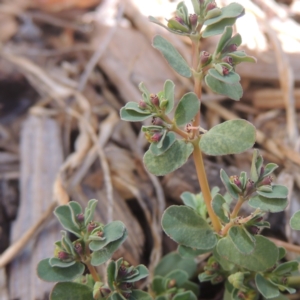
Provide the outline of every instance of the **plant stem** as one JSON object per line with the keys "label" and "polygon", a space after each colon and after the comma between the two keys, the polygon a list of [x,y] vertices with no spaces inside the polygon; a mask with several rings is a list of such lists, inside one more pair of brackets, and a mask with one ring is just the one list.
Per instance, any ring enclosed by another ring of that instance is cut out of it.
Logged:
{"label": "plant stem", "polygon": [[172,126],[171,130],[173,131],[182,137],[186,139],[189,139],[190,137],[188,133],[178,128],[174,122],[165,114],[160,117],[167,123],[171,125],[172,125]]}
{"label": "plant stem", "polygon": [[87,263],[86,261],[85,263],[87,267],[95,282],[97,282],[101,281],[99,276],[94,266],[92,266],[89,262]]}
{"label": "plant stem", "polygon": [[243,203],[244,203],[244,199],[240,196],[232,212],[230,217],[232,218],[236,218]]}
{"label": "plant stem", "polygon": [[300,285],[300,277],[299,275],[297,276],[291,276],[287,278],[287,285],[293,287],[299,287]]}
{"label": "plant stem", "polygon": [[214,212],[211,205],[212,198],[204,166],[202,155],[198,142],[196,142],[195,144],[194,142],[194,147],[193,156],[197,174],[198,179],[202,193],[207,209],[210,218],[215,231],[219,233],[221,229],[221,224],[218,218]]}

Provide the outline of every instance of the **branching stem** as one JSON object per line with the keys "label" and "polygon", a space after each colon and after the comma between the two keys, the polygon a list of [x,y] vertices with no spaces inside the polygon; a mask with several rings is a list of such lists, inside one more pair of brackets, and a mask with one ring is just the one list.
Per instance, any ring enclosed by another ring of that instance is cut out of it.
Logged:
{"label": "branching stem", "polygon": [[240,196],[232,212],[230,217],[232,218],[236,218],[237,217],[242,205],[243,205],[244,201],[243,197]]}

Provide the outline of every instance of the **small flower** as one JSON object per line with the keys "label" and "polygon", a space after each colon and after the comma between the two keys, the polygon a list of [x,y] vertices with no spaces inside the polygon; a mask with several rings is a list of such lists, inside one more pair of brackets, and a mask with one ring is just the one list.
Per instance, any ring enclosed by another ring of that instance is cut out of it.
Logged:
{"label": "small flower", "polygon": [[233,61],[232,57],[228,56],[226,56],[221,60],[224,62],[230,64],[228,65],[233,65]]}
{"label": "small flower", "polygon": [[206,64],[210,62],[211,58],[212,58],[210,53],[206,51],[201,51],[200,54],[200,62],[202,67],[206,65]]}
{"label": "small flower", "polygon": [[151,141],[154,142],[159,142],[162,137],[162,134],[159,132],[157,132],[153,134],[151,138]]}
{"label": "small flower", "polygon": [[147,105],[145,101],[141,100],[140,100],[138,105],[140,109],[144,110],[145,109],[147,108]]}
{"label": "small flower", "polygon": [[84,214],[82,213],[78,214],[77,214],[76,218],[79,223],[83,223],[84,221]]}
{"label": "small flower", "polygon": [[159,107],[160,102],[158,96],[155,94],[151,94],[150,97],[151,102],[154,106]]}
{"label": "small flower", "polygon": [[217,7],[216,2],[214,1],[210,2],[206,7],[206,11],[209,11]]}
{"label": "small flower", "polygon": [[229,74],[229,69],[223,66],[222,68],[223,72],[224,77],[225,76]]}
{"label": "small flower", "polygon": [[164,124],[163,120],[157,117],[153,117],[152,122],[153,125],[159,126],[163,126]]}
{"label": "small flower", "polygon": [[192,29],[195,30],[198,22],[198,16],[195,14],[190,14],[189,19]]}
{"label": "small flower", "polygon": [[87,231],[90,232],[91,232],[98,226],[97,223],[96,223],[93,221],[89,222],[89,223],[87,227]]}
{"label": "small flower", "polygon": [[70,258],[70,254],[66,252],[62,251],[58,252],[58,255],[57,255],[60,260],[65,261],[63,260],[68,260]]}

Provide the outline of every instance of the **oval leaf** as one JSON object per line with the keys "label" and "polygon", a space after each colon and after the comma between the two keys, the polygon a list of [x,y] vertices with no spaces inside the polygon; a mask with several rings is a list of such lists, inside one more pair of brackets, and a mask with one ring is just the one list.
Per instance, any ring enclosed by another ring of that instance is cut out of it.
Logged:
{"label": "oval leaf", "polygon": [[77,262],[71,266],[66,268],[54,267],[51,266],[49,262],[49,258],[40,261],[37,267],[37,273],[40,278],[45,281],[50,282],[58,282],[71,281],[77,277],[83,274],[85,267],[82,263]]}
{"label": "oval leaf", "polygon": [[[236,18],[227,18],[229,19],[224,19],[215,24],[210,25],[206,27],[202,34],[202,37],[205,38],[216,35],[221,34],[222,34],[225,28],[225,27],[234,25]],[[211,18],[210,20],[212,20]],[[209,21],[208,19],[207,21]]]}
{"label": "oval leaf", "polygon": [[264,211],[272,212],[274,213],[283,211],[286,207],[288,203],[288,202],[287,198],[282,199],[274,198],[268,198],[258,195],[249,199],[248,203],[251,207],[256,208],[258,208]]}
{"label": "oval leaf", "polygon": [[212,68],[208,70],[208,74],[218,80],[229,84],[233,84],[239,82],[240,80],[240,76],[236,73],[232,71],[229,72],[228,75],[224,75],[222,76],[217,70]]}
{"label": "oval leaf", "polygon": [[145,120],[152,116],[154,114],[148,113],[150,114],[144,114],[137,112],[133,110],[127,110],[124,106],[120,111],[120,118],[125,121],[134,122],[140,122]]}
{"label": "oval leaf", "polygon": [[182,56],[179,53],[174,47],[174,46],[161,36],[158,35],[154,37],[153,42],[153,47],[159,50],[168,62],[173,69],[179,74],[182,76],[190,78],[192,74],[189,66]]}
{"label": "oval leaf", "polygon": [[215,213],[219,218],[222,222],[227,223],[230,221],[230,218],[229,207],[228,210],[226,209],[228,205],[227,204],[227,203],[221,194],[216,194],[212,201],[212,207]]}
{"label": "oval leaf", "polygon": [[296,230],[300,230],[300,211],[297,211],[292,217],[290,221],[290,225],[292,229]]}
{"label": "oval leaf", "polygon": [[167,174],[177,169],[183,165],[187,160],[190,155],[193,151],[193,147],[191,143],[187,143],[181,140],[176,140],[170,147],[169,149],[159,156],[155,156],[149,149],[145,154],[143,159],[146,169],[151,173],[157,176],[162,176]]}
{"label": "oval leaf", "polygon": [[240,100],[243,94],[243,90],[241,84],[238,82],[231,84],[221,81],[212,76],[208,74],[205,77],[205,81],[208,86],[213,92],[227,96],[231,99],[235,100],[236,101]]}
{"label": "oval leaf", "polygon": [[175,85],[171,80],[167,80],[164,85],[164,97],[167,101],[168,99],[168,103],[165,109],[165,113],[167,114],[171,112],[173,110],[174,106],[174,101]]}
{"label": "oval leaf", "polygon": [[141,290],[132,290],[132,293],[130,295],[129,300],[152,300],[152,298],[148,293]]}
{"label": "oval leaf", "polygon": [[179,245],[177,250],[181,257],[182,256],[184,258],[194,258],[200,255],[210,252],[213,249],[205,250],[197,249],[188,247],[183,245]]}
{"label": "oval leaf", "polygon": [[257,193],[262,196],[266,198],[273,198],[273,199],[277,198],[282,199],[287,197],[288,195],[288,190],[286,186],[278,185],[273,185],[272,187],[272,191],[268,192],[265,192],[257,190]]}
{"label": "oval leaf", "polygon": [[262,272],[274,266],[277,261],[278,257],[278,249],[275,244],[270,241],[266,238],[258,235],[256,238],[256,244],[254,249],[252,253],[247,255],[247,254],[242,253],[236,249],[231,239],[227,237],[220,240],[217,245],[217,250],[220,256],[229,261],[240,266],[240,267],[245,268],[251,271]]}
{"label": "oval leaf", "polygon": [[203,152],[208,155],[218,155],[237,154],[245,151],[252,147],[255,142],[256,137],[256,133],[255,128],[252,124],[247,121],[243,120],[230,120],[215,126],[203,135],[200,140],[200,147]]}
{"label": "oval leaf", "polygon": [[175,111],[175,114],[174,119],[177,125],[178,126],[182,126],[190,122],[196,115],[199,111],[200,107],[200,102],[198,99],[197,95],[194,93],[190,92],[190,93],[185,94],[181,99]]}
{"label": "oval leaf", "polygon": [[229,236],[231,240],[235,246],[239,251],[240,252],[245,254],[249,254],[253,252],[255,245],[255,238],[248,233],[242,226],[234,226],[230,228],[229,232]]}
{"label": "oval leaf", "polygon": [[91,288],[89,286],[78,283],[72,282],[66,282],[64,283],[57,283],[54,287],[50,295],[50,300],[93,300],[93,292]]}
{"label": "oval leaf", "polygon": [[170,148],[176,140],[176,135],[172,132],[168,132],[166,135],[160,148],[158,148],[158,144],[156,143],[151,143],[149,149],[152,153],[153,155],[158,156],[162,154]]}
{"label": "oval leaf", "polygon": [[141,109],[138,104],[139,103],[133,102],[129,102],[123,107],[127,110],[133,111],[137,112],[141,114],[148,115],[150,114],[150,111],[146,109]]}
{"label": "oval leaf", "polygon": [[280,293],[277,286],[275,285],[265,278],[259,273],[257,273],[255,277],[255,281],[258,291],[267,299],[269,299],[277,297],[281,294]]}
{"label": "oval leaf", "polygon": [[227,43],[231,37],[232,35],[232,31],[233,31],[231,26],[227,26],[224,31],[219,41],[215,51],[215,54],[221,53]]}
{"label": "oval leaf", "polygon": [[170,206],[164,213],[162,219],[162,225],[163,229],[168,236],[179,244],[198,249],[211,249],[216,245],[217,239],[214,233],[210,227],[204,219],[200,216],[192,209],[188,207],[182,206]]}

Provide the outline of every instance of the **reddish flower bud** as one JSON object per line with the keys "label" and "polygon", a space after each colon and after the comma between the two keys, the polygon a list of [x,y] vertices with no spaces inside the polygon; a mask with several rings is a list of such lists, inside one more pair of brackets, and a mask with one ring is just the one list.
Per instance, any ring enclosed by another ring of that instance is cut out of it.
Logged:
{"label": "reddish flower bud", "polygon": [[272,176],[268,176],[264,178],[260,183],[260,185],[271,185],[271,184],[273,181]]}
{"label": "reddish flower bud", "polygon": [[103,237],[104,236],[104,232],[100,230],[98,231],[96,232],[98,233],[96,233],[98,237]]}
{"label": "reddish flower bud", "polygon": [[258,234],[260,229],[258,228],[260,227],[254,226],[249,226],[247,229],[250,233],[254,235]]}
{"label": "reddish flower bud", "polygon": [[70,256],[67,252],[61,251],[59,252],[58,253],[58,258],[61,260],[67,260],[71,257]]}
{"label": "reddish flower bud", "polygon": [[129,299],[131,295],[131,293],[129,293],[123,292],[122,295],[127,299]]}
{"label": "reddish flower bud", "polygon": [[238,177],[239,176],[232,176],[232,181],[234,184],[240,188],[242,188],[242,186],[241,182]]}
{"label": "reddish flower bud", "polygon": [[157,117],[154,117],[152,120],[152,124],[155,125],[159,126],[163,126],[164,124],[163,120]]}
{"label": "reddish flower bud", "polygon": [[245,196],[247,196],[251,195],[254,191],[255,190],[254,187],[254,181],[253,181],[250,179],[249,179],[246,184],[245,192]]}
{"label": "reddish flower bud", "polygon": [[228,46],[227,45],[225,52],[233,52],[237,51],[238,48],[236,44],[232,44]]}
{"label": "reddish flower bud", "polygon": [[145,101],[141,100],[140,100],[138,105],[140,109],[144,109],[143,110],[147,108],[147,105]]}
{"label": "reddish flower bud", "polygon": [[210,53],[206,51],[202,51],[201,53],[200,51],[200,62],[202,66],[203,66],[208,63],[211,58],[211,54]]}
{"label": "reddish flower bud", "polygon": [[151,94],[150,97],[151,103],[155,106],[159,107],[159,103],[160,103],[159,99],[157,95]]}
{"label": "reddish flower bud", "polygon": [[89,222],[89,223],[87,227],[87,231],[89,232],[93,231],[98,225],[94,222],[93,221]]}
{"label": "reddish flower bud", "polygon": [[229,69],[223,66],[222,68],[223,72],[224,77],[225,76],[229,74]]}
{"label": "reddish flower bud", "polygon": [[111,292],[111,290],[109,288],[103,287],[101,289],[100,287],[100,292],[102,297],[104,298],[108,296]]}
{"label": "reddish flower bud", "polygon": [[262,166],[260,172],[260,176],[262,176],[264,172],[265,168],[266,167]]}
{"label": "reddish flower bud", "polygon": [[215,6],[217,6],[215,1],[213,1],[209,3],[206,7],[206,11],[212,10],[213,9],[217,7]]}
{"label": "reddish flower bud", "polygon": [[226,56],[221,60],[224,62],[230,64],[228,65],[233,65],[233,61],[232,57],[228,56]]}
{"label": "reddish flower bud", "polygon": [[196,28],[198,21],[198,16],[195,14],[190,14],[189,19],[191,26],[193,30]]}
{"label": "reddish flower bud", "polygon": [[174,19],[178,22],[183,25],[185,25],[184,21],[181,17],[177,16],[175,16]]}
{"label": "reddish flower bud", "polygon": [[82,244],[78,242],[78,243],[75,244],[74,247],[75,252],[79,255],[81,255],[83,253],[83,249]]}
{"label": "reddish flower bud", "polygon": [[151,141],[154,142],[159,142],[162,136],[163,135],[159,132],[157,132],[153,134],[151,138]]}
{"label": "reddish flower bud", "polygon": [[77,214],[76,218],[79,223],[83,223],[84,221],[84,214],[82,213],[78,214]]}
{"label": "reddish flower bud", "polygon": [[122,278],[128,275],[129,272],[128,271],[127,267],[122,264],[119,269],[118,272],[118,277],[121,277]]}

